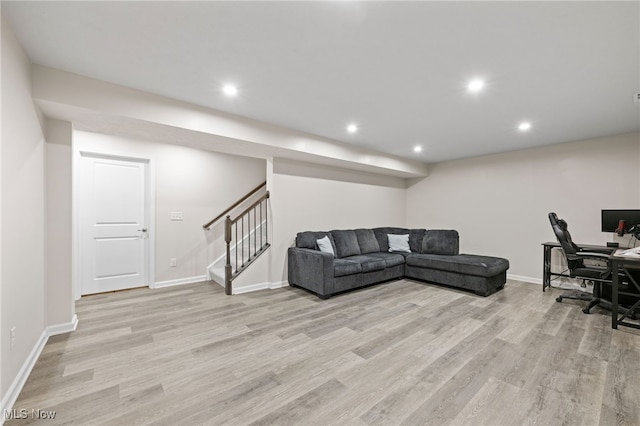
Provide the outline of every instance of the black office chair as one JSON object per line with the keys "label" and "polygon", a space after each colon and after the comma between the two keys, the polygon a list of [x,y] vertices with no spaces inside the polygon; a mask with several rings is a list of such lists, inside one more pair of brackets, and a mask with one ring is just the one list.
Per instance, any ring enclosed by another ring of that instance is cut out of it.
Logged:
{"label": "black office chair", "polygon": [[[593,307],[598,305],[611,310],[611,302],[602,298],[602,292],[603,286],[607,283],[611,284],[611,269],[609,265],[608,259],[615,249],[606,250],[590,251],[582,248],[574,243],[568,230],[566,221],[559,219],[555,213],[551,212],[548,216],[555,234],[560,244],[568,265],[570,277],[593,282],[593,294],[581,291],[569,291],[558,296],[556,300],[560,302],[564,299],[570,299],[583,300],[589,302],[585,308],[583,308],[583,312],[588,314]],[[606,262],[606,266],[589,265],[585,265],[586,259],[597,260]]]}

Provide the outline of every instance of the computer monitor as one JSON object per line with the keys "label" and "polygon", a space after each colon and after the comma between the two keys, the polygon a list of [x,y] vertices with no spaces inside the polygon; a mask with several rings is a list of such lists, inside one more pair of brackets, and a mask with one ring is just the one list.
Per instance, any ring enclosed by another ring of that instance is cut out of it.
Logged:
{"label": "computer monitor", "polygon": [[616,232],[620,221],[624,219],[624,230],[625,232],[635,225],[640,225],[640,210],[602,210],[602,232]]}

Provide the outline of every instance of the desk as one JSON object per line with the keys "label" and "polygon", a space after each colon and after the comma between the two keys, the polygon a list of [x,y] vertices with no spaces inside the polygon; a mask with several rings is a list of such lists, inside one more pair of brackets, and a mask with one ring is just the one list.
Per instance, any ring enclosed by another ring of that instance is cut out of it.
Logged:
{"label": "desk", "polygon": [[[546,242],[542,244],[543,246],[543,293],[546,289],[551,287],[551,276],[561,276],[570,278],[570,274],[551,272],[551,253],[553,248],[561,248],[560,242]],[[588,250],[592,250],[596,252],[608,252],[608,254],[616,250],[616,248],[596,245],[580,245],[580,247]]]}
{"label": "desk", "polygon": [[[640,286],[629,272],[627,267],[631,267],[631,269],[640,269],[640,257],[633,257],[618,255],[614,253],[609,259],[612,270],[612,328],[617,329],[618,325],[628,326],[633,328],[640,329],[640,325],[625,321],[627,314],[622,315],[619,319],[618,314],[618,302],[619,294],[638,296],[636,294],[625,292],[619,292],[619,276],[620,272],[624,273],[629,279],[632,284],[640,291]],[[629,310],[631,312],[638,309],[640,305],[640,297]]]}

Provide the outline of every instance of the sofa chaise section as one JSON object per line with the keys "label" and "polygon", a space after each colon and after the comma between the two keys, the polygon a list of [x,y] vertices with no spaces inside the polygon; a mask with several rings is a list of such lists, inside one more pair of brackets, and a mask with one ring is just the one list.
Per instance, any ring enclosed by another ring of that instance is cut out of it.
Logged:
{"label": "sofa chaise section", "polygon": [[506,259],[484,256],[465,254],[454,256],[447,256],[428,254],[407,256],[405,270],[405,276],[409,278],[441,284],[472,291],[480,296],[487,296],[504,287],[506,280],[506,271],[509,263]]}

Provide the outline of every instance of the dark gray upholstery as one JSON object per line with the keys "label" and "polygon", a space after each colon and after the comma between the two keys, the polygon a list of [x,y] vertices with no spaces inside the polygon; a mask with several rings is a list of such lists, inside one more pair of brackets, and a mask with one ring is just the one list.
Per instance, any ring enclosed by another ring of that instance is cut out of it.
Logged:
{"label": "dark gray upholstery", "polygon": [[377,258],[364,255],[358,255],[356,256],[351,256],[344,259],[353,262],[360,264],[362,268],[362,272],[368,272],[382,270],[387,266],[384,260]]}
{"label": "dark gray upholstery", "polygon": [[379,244],[372,229],[356,229],[355,231],[357,239],[361,254],[376,253],[381,251]]}
{"label": "dark gray upholstery", "polygon": [[457,231],[453,230],[427,230],[424,238],[422,241],[421,250],[414,250],[426,254],[447,255],[455,255],[459,254],[459,236]]}
{"label": "dark gray upholstery", "polygon": [[381,253],[370,253],[366,256],[382,259],[385,261],[386,267],[391,267],[400,265],[404,265],[405,261],[405,256],[399,253],[379,252]]}
{"label": "dark gray upholstery", "polygon": [[440,284],[471,291],[481,296],[487,296],[503,288],[506,282],[506,271],[492,277],[483,277],[471,275],[466,275],[456,272],[446,271],[410,266],[406,266],[405,271],[405,277],[433,283]]}
{"label": "dark gray upholstery", "polygon": [[413,254],[406,257],[406,265],[410,266],[454,272],[466,275],[472,275],[486,277],[494,276],[508,268],[508,260],[501,258],[473,255],[463,254],[456,256],[447,256],[432,254]]}
{"label": "dark gray upholstery", "polygon": [[[345,291],[404,277],[465,289],[486,296],[504,287],[509,263],[507,259],[465,254],[459,255],[459,236],[456,230],[432,230],[386,227],[374,229],[338,230],[327,232],[303,232],[298,234],[295,246],[288,249],[288,278],[291,285],[306,289],[323,298]],[[389,253],[388,234],[409,235],[410,253]],[[335,248],[336,257],[318,250],[316,240],[328,236]]]}
{"label": "dark gray upholstery", "polygon": [[409,245],[412,252],[419,253],[421,252],[424,238],[427,231],[424,229],[412,229],[409,233]]}
{"label": "dark gray upholstery", "polygon": [[362,272],[362,267],[360,263],[342,259],[334,259],[334,277],[346,276],[347,275],[357,274]]}
{"label": "dark gray upholstery", "polygon": [[335,293],[333,276],[334,274],[334,258],[331,254],[312,249],[295,247],[295,251],[289,250],[288,269],[288,279],[291,284],[304,283],[304,288],[321,296],[328,296]]}
{"label": "dark gray upholstery", "polygon": [[355,231],[353,230],[334,230],[330,232],[333,237],[337,251],[336,252],[336,257],[341,258],[349,256],[357,255],[361,254],[360,248],[358,242]]}

